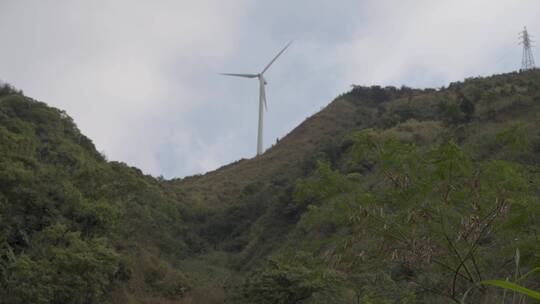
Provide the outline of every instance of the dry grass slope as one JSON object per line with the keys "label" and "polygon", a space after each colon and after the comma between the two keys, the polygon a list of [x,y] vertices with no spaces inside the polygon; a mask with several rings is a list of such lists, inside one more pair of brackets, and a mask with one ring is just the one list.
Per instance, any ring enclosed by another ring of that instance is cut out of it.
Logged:
{"label": "dry grass slope", "polygon": [[355,126],[355,114],[356,106],[351,103],[344,98],[338,98],[320,112],[308,118],[290,133],[260,156],[256,156],[250,159],[243,159],[203,175],[189,177],[182,180],[175,180],[171,181],[173,188],[177,189],[179,195],[182,200],[209,207],[218,207],[223,206],[232,198],[238,195],[247,185],[272,178],[292,169],[300,171],[299,164],[316,151],[319,143],[335,138],[340,138]]}

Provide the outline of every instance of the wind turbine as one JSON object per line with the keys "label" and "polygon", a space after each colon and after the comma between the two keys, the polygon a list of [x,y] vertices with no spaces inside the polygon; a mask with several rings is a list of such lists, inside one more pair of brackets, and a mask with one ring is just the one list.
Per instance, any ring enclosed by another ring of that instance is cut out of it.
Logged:
{"label": "wind turbine", "polygon": [[263,75],[270,67],[283,52],[289,47],[292,42],[291,41],[276,55],[260,73],[256,74],[245,74],[225,73],[221,73],[221,75],[241,77],[248,78],[258,78],[259,84],[259,118],[258,125],[257,148],[257,155],[262,154],[263,150],[263,121],[264,117],[263,104],[266,111],[267,109],[267,105],[265,89],[265,85],[267,85],[267,82]]}

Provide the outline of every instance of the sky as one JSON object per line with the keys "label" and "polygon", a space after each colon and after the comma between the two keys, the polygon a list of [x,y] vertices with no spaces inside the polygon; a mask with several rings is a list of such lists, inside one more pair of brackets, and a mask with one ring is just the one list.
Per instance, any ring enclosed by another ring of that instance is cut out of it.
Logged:
{"label": "sky", "polygon": [[[280,0],[266,1],[244,0],[91,0],[0,0],[0,79],[24,91],[26,95],[66,111],[75,121],[80,129],[109,160],[121,161],[139,168],[147,174],[169,178],[182,177],[211,171],[236,160],[254,157],[256,150],[258,107],[258,84],[256,80],[220,76],[221,72],[242,73],[258,73],[287,42],[294,42],[264,75],[267,80],[268,110],[265,114],[265,148],[269,147],[340,94],[349,90],[351,84],[384,86],[441,87],[468,77],[490,75],[518,70],[521,62],[521,48],[518,44],[518,33],[526,25],[532,36],[540,35],[540,0],[463,0],[445,1],[423,0],[341,0]],[[539,58],[537,49],[532,53]]]}

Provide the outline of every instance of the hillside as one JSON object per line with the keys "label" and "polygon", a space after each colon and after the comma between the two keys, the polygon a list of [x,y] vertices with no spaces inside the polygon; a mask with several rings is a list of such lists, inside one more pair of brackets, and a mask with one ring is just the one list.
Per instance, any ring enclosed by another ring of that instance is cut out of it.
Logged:
{"label": "hillside", "polygon": [[28,98],[5,86],[0,92],[0,257],[0,297],[2,303],[98,303],[111,298],[112,291],[120,298],[140,294],[150,298],[181,294],[187,285],[185,277],[171,266],[172,260],[189,255],[188,247],[181,236],[186,234],[179,207],[156,179],[142,174],[140,170],[115,162],[108,162],[98,153],[90,140],[80,133],[71,119],[64,112]]}
{"label": "hillside", "polygon": [[[540,226],[540,71],[534,71],[473,78],[438,89],[358,87],[336,98],[320,112],[312,116],[259,157],[239,161],[204,175],[166,181],[158,180],[124,164],[105,160],[65,113],[27,97],[7,86],[0,89],[0,298],[5,303],[231,303],[457,303],[468,289],[469,303],[491,302],[503,296],[501,289],[472,286],[485,279],[516,278],[540,265],[538,233]],[[538,290],[540,280],[534,272],[519,283]]]}
{"label": "hillside", "polygon": [[296,177],[302,175],[309,163],[314,161],[320,153],[325,153],[324,149],[331,149],[338,144],[346,134],[352,130],[364,128],[375,124],[374,117],[377,112],[377,99],[394,99],[415,92],[412,89],[402,92],[394,88],[387,90],[377,87],[373,91],[369,89],[362,104],[346,95],[337,98],[321,111],[308,118],[302,123],[261,155],[250,159],[243,159],[203,175],[188,177],[182,180],[171,180],[172,184],[178,186],[181,191],[180,195],[189,195],[188,201],[201,203],[206,206],[217,207],[223,206],[227,201],[236,196],[248,185],[254,185],[261,181],[284,178]]}
{"label": "hillside", "polygon": [[286,176],[283,172],[288,168],[300,170],[300,164],[320,146],[320,142],[327,142],[335,138],[343,137],[345,132],[354,128],[356,124],[354,113],[354,108],[350,103],[339,100],[332,103],[324,110],[309,118],[281,140],[277,145],[273,146],[263,154],[250,159],[243,159],[202,176],[190,177],[178,182],[183,191],[192,195],[199,194],[199,200],[203,203],[215,207],[224,204],[223,200],[240,192],[248,185],[261,181]]}

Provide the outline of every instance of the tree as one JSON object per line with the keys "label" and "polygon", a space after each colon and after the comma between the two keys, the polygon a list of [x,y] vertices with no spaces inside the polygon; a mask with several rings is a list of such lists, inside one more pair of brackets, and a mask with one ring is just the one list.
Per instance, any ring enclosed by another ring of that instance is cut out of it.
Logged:
{"label": "tree", "polygon": [[464,121],[467,122],[471,121],[474,116],[475,110],[475,104],[467,98],[463,96],[460,103],[460,108],[463,113],[464,113]]}
{"label": "tree", "polygon": [[4,265],[4,277],[1,283],[0,296],[5,304],[42,303],[94,303],[102,301],[112,287],[113,277],[118,268],[118,255],[100,239],[82,240],[79,232],[70,232],[64,225],[53,225],[44,230],[33,239],[30,250],[26,253],[17,256],[11,255]]}
{"label": "tree", "polygon": [[[527,182],[531,177],[526,167],[506,161],[476,161],[452,141],[426,151],[384,136],[375,130],[365,130],[357,136],[357,142],[352,151],[354,160],[371,169],[361,178],[348,178],[335,171],[330,171],[333,181],[341,180],[339,188],[323,179],[308,179],[300,185],[305,189],[317,189],[308,195],[317,205],[308,207],[309,212],[302,217],[303,233],[315,233],[324,245],[318,251],[326,252],[326,260],[348,274],[366,274],[362,277],[348,279],[357,282],[357,290],[365,295],[380,296],[379,300],[400,298],[412,291],[420,297],[430,294],[440,300],[445,298],[457,301],[468,288],[486,278],[501,276],[506,266],[500,254],[510,253],[517,248],[528,248],[528,268],[540,265],[534,255],[540,248],[534,239],[537,232],[528,230],[532,222],[540,217],[534,185]],[[368,284],[372,289],[362,289],[362,285],[378,277],[385,284],[378,291],[375,284]],[[315,176],[330,170],[323,167]],[[333,226],[331,232],[320,228]],[[408,288],[399,282],[407,282]],[[304,186],[310,180],[309,188]]]}
{"label": "tree", "polygon": [[301,303],[315,296],[323,297],[327,296],[331,298],[332,292],[338,287],[340,279],[338,274],[334,271],[327,269],[322,260],[310,254],[302,252],[291,254],[287,254],[268,259],[264,265],[252,273],[250,277],[246,280],[241,288],[241,299],[247,303],[276,304],[294,304]]}

